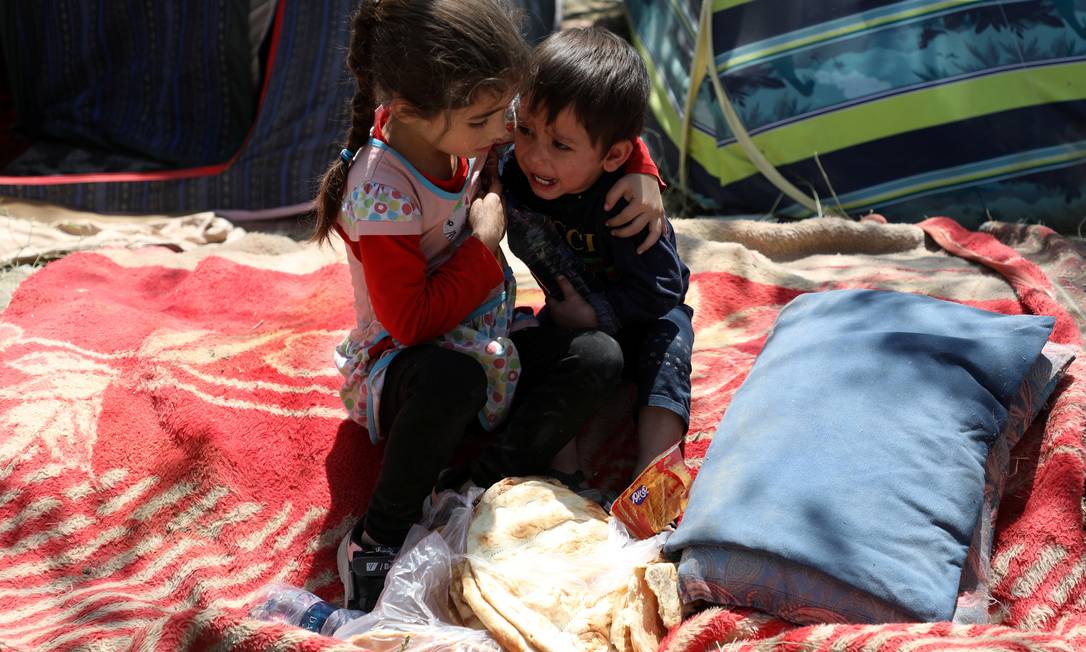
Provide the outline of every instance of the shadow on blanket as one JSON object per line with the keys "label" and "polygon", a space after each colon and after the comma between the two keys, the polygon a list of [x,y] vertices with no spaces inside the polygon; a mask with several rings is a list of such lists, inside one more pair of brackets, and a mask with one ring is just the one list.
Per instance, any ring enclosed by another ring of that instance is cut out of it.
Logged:
{"label": "shadow on blanket", "polygon": [[[145,250],[75,254],[47,266],[20,285],[0,325],[0,646],[41,650],[82,645],[109,647],[270,649],[334,649],[342,644],[289,628],[243,618],[262,585],[275,580],[305,586],[332,600],[341,594],[334,559],[336,543],[369,499],[381,455],[359,427],[345,420],[330,352],[353,320],[349,279],[342,263],[227,252],[195,262],[190,254]],[[1035,312],[1057,316],[1056,340],[1082,347],[1078,329],[1068,311],[1082,315],[1083,258],[1042,227],[969,233],[947,220],[930,220],[921,226],[866,224],[827,219],[787,225],[702,220],[677,223],[680,245],[694,274],[689,299],[696,312],[692,416],[686,451],[695,469],[726,406],[748,371],[779,308],[800,293],[847,287],[870,287],[919,292],[1007,313]],[[1005,627],[965,629],[948,625],[796,628],[757,614],[715,610],[699,615],[672,631],[667,649],[709,649],[738,640],[770,647],[788,641],[804,648],[847,640],[854,649],[880,649],[922,639],[934,646],[980,642],[1000,650],[1027,641],[1035,648],[1086,645],[1086,564],[1082,535],[1084,356],[1080,355],[1053,398],[1050,412],[1017,449],[996,543],[996,595],[1008,613]]]}

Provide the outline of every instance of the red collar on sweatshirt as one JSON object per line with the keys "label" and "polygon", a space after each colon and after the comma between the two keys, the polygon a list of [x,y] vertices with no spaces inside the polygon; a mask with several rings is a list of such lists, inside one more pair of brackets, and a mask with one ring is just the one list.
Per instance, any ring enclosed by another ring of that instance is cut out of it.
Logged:
{"label": "red collar on sweatshirt", "polygon": [[[450,179],[436,179],[419,171],[427,180],[442,190],[454,193],[458,192],[463,188],[468,176],[468,159],[458,156],[457,169]],[[383,134],[383,128],[389,118],[389,114],[384,106],[379,106],[376,110],[372,136],[388,145],[388,143]]]}

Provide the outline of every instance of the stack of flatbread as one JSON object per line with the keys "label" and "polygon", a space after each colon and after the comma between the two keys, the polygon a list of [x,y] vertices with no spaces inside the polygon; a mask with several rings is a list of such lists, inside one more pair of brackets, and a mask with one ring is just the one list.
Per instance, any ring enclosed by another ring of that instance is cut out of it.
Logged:
{"label": "stack of flatbread", "polygon": [[508,478],[489,488],[478,503],[468,532],[466,557],[454,570],[451,598],[465,626],[484,627],[507,651],[636,651],[657,649],[661,637],[682,619],[674,564],[642,561],[624,568],[615,542],[608,539],[607,513],[596,504],[573,493],[557,482],[541,479]]}

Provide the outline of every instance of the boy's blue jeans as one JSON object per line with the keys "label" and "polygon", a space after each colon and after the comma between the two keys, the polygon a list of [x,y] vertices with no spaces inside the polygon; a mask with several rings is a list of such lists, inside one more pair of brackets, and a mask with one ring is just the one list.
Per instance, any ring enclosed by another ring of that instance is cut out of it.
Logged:
{"label": "boy's blue jeans", "polygon": [[674,412],[688,425],[691,399],[691,360],[694,335],[692,325],[693,309],[682,303],[655,321],[621,328],[615,336],[623,351],[625,362],[624,377],[635,382],[638,390],[638,408],[648,406],[664,408]]}

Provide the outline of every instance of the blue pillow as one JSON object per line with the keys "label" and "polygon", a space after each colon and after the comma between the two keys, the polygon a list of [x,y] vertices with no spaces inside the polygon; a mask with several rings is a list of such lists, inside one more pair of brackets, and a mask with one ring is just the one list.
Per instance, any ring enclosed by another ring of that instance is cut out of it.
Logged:
{"label": "blue pillow", "polygon": [[802,295],[783,308],[758,359],[724,416],[693,486],[683,521],[665,548],[671,553],[693,545],[760,552],[809,568],[870,595],[875,601],[919,621],[949,620],[953,612],[963,565],[984,496],[985,463],[991,444],[1008,419],[1007,407],[1052,330],[1052,317],[1001,315],[919,295],[865,290],[846,290]]}
{"label": "blue pillow", "polygon": [[[883,623],[910,620],[911,616],[825,574],[768,553],[721,545],[685,547],[678,568],[680,594],[684,603],[698,601],[757,609],[799,624],[834,623]],[[986,479],[983,504],[967,555],[959,586],[953,621],[960,624],[986,624],[990,622],[989,609],[991,574],[990,561],[995,519],[1009,465],[1009,453],[1036,417],[1074,356],[1074,349],[1068,346],[1048,343],[1021,384],[1010,406],[1008,420],[992,447],[986,461]]]}
{"label": "blue pillow", "polygon": [[963,571],[953,621],[958,624],[987,624],[991,621],[990,612],[992,575],[991,558],[995,532],[995,524],[1010,468],[1010,452],[1020,441],[1046,403],[1075,355],[1074,347],[1048,342],[1024,380],[1010,406],[1007,423],[990,450],[986,463],[986,480],[983,503]]}

